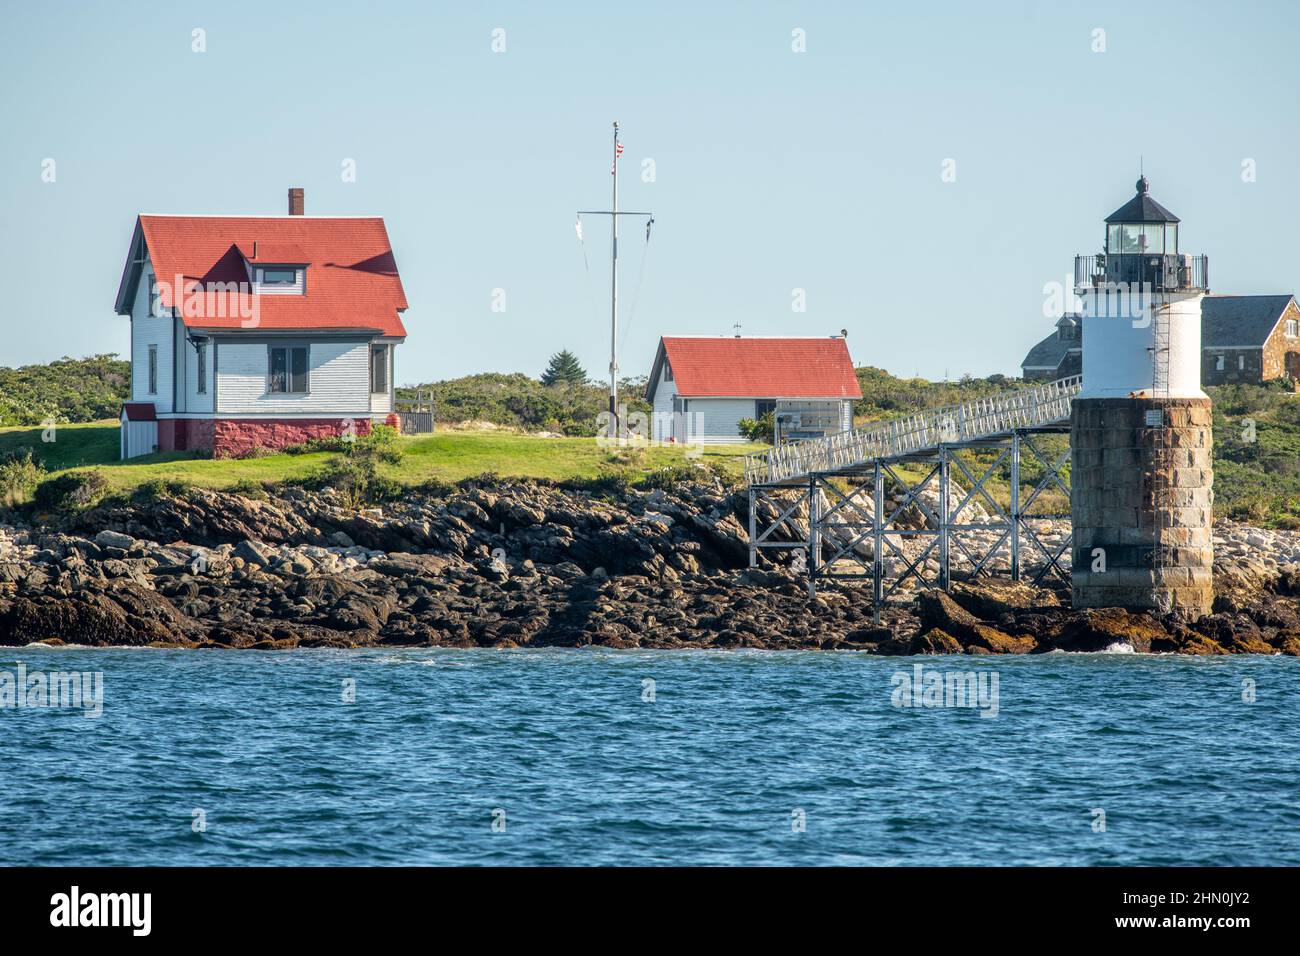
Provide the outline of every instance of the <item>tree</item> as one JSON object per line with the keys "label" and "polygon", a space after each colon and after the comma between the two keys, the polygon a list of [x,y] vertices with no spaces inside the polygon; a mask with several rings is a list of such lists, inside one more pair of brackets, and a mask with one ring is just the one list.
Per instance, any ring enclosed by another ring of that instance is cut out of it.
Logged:
{"label": "tree", "polygon": [[541,378],[542,385],[551,386],[559,384],[572,385],[581,385],[586,383],[588,377],[586,372],[580,364],[576,356],[566,349],[551,356],[548,366]]}

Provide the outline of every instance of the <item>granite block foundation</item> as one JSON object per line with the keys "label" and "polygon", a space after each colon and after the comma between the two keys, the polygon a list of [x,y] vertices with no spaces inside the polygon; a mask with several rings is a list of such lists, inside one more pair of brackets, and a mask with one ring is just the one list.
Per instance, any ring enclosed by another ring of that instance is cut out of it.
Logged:
{"label": "granite block foundation", "polygon": [[[1073,549],[1072,596],[1075,608],[1112,607],[1167,613],[1192,620],[1210,612],[1213,601],[1212,572],[1212,520],[1213,488],[1211,404],[1207,398],[1096,398],[1074,400],[1071,412]],[[1158,413],[1156,424],[1148,415]]]}

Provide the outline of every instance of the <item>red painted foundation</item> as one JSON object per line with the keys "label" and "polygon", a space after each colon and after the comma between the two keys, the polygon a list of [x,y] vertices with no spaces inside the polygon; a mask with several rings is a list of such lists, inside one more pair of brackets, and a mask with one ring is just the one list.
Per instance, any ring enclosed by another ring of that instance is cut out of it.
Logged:
{"label": "red painted foundation", "polygon": [[272,450],[318,438],[334,437],[343,434],[346,422],[355,422],[355,435],[362,436],[370,434],[372,422],[369,418],[329,419],[264,419],[258,420],[208,419],[162,419],[158,421],[158,451],[183,450],[205,450],[218,458],[244,457],[257,448]]}

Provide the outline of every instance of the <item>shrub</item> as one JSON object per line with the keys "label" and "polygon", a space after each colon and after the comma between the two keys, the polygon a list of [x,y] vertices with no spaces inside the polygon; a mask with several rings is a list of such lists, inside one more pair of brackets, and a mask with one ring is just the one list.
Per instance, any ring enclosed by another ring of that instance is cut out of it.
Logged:
{"label": "shrub", "polygon": [[133,494],[133,500],[147,503],[185,495],[193,486],[187,481],[180,479],[173,479],[155,478],[142,482],[135,490]]}
{"label": "shrub", "polygon": [[11,506],[24,502],[44,477],[45,470],[41,461],[35,457],[30,449],[23,448],[0,456],[0,505]]}
{"label": "shrub", "polygon": [[622,500],[633,485],[633,479],[627,471],[604,469],[595,478],[578,478],[559,483],[559,487],[574,491],[588,493],[594,497],[612,501]]}
{"label": "shrub", "polygon": [[341,492],[351,507],[359,507],[365,504],[394,500],[404,493],[399,483],[379,473],[380,464],[399,464],[403,454],[396,442],[399,433],[393,427],[376,425],[368,435],[351,439],[341,438],[344,450],[324,465],[308,482],[319,487],[329,487]]}
{"label": "shrub", "polygon": [[756,419],[742,418],[737,423],[740,434],[751,441],[773,443],[774,439],[774,413],[769,411]]}
{"label": "shrub", "polygon": [[604,461],[608,466],[628,468],[640,468],[644,466],[646,458],[646,448],[637,446],[631,446],[612,449],[604,455]]}
{"label": "shrub", "polygon": [[662,489],[669,490],[681,485],[698,481],[703,477],[700,470],[689,464],[675,464],[651,472],[642,477],[638,483],[639,487],[646,489]]}
{"label": "shrub", "polygon": [[108,481],[99,469],[68,472],[46,480],[37,485],[32,501],[39,510],[61,512],[77,511],[94,505],[103,498],[108,489]]}
{"label": "shrub", "polygon": [[228,490],[232,493],[249,499],[262,500],[267,500],[269,496],[266,487],[258,481],[248,478],[241,478]]}
{"label": "shrub", "polygon": [[670,490],[678,486],[703,483],[710,484],[717,480],[728,486],[735,484],[739,480],[728,473],[726,469],[716,463],[700,461],[676,464],[652,471],[642,477],[637,483],[638,487],[645,489],[661,489]]}
{"label": "shrub", "polygon": [[255,445],[232,457],[240,460],[264,458],[276,453],[275,451],[264,446],[259,445]]}

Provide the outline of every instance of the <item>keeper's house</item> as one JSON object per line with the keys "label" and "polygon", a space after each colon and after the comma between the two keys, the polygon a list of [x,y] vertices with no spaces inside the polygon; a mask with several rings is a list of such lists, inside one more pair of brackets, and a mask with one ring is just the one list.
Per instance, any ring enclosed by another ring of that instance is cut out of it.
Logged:
{"label": "keeper's house", "polygon": [[131,400],[122,408],[121,457],[173,450],[205,450],[217,456],[240,456],[255,448],[276,448],[314,438],[348,433],[367,434],[374,422],[390,421],[394,410],[394,352],[406,335],[400,314],[408,307],[383,219],[304,216],[302,189],[290,189],[287,217],[139,215],[116,299],[116,313],[130,318]]}
{"label": "keeper's house", "polygon": [[853,402],[863,398],[844,337],[777,337],[673,336],[660,339],[647,386],[647,399],[653,406],[653,436],[656,440],[703,444],[744,443],[738,424],[741,419],[756,419],[772,411],[778,442],[825,436],[852,428]]}

